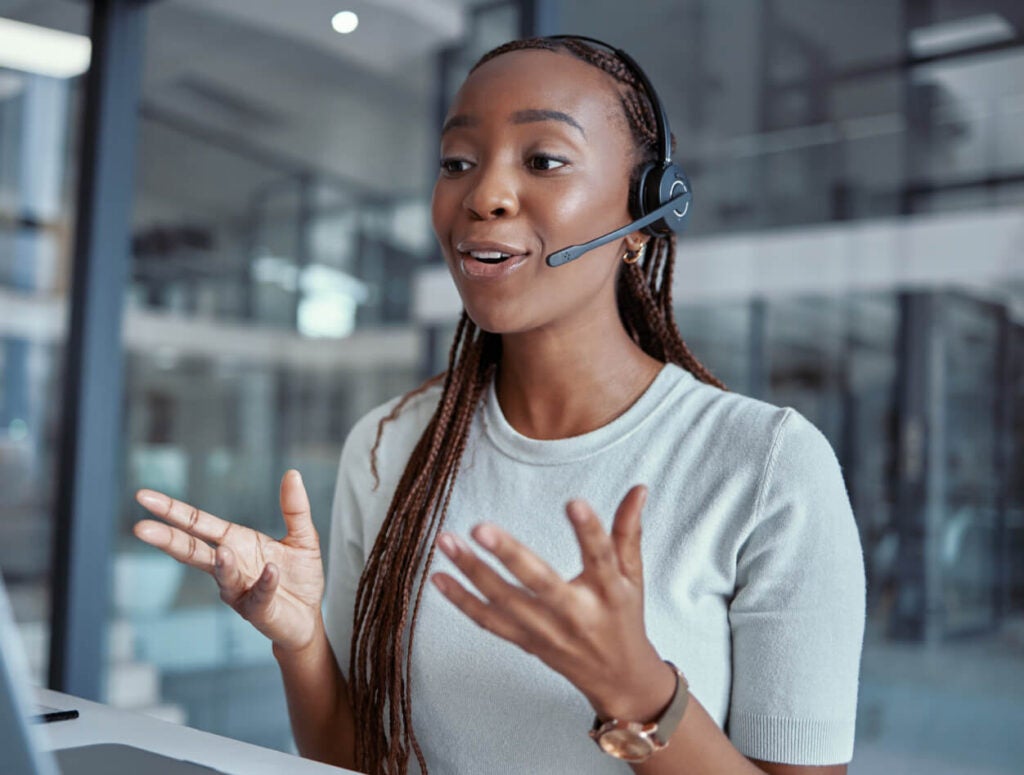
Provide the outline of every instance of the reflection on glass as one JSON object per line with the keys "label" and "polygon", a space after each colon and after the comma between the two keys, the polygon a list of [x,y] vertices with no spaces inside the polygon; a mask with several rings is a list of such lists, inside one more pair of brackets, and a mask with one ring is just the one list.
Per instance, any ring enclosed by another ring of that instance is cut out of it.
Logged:
{"label": "reflection on glass", "polygon": [[[60,64],[55,53],[41,61],[3,57],[5,67],[0,65],[0,567],[29,653],[34,680],[44,683],[49,636],[51,556],[56,467],[61,401],[64,324],[63,309],[68,285],[72,208],[67,199],[74,168],[71,139],[77,119],[74,109],[82,80],[75,78],[88,58],[88,39],[69,35],[64,41],[77,50],[77,64],[58,74],[47,69]],[[79,32],[75,13],[48,0],[26,8],[8,9],[0,15],[22,22],[63,28],[66,33]]]}

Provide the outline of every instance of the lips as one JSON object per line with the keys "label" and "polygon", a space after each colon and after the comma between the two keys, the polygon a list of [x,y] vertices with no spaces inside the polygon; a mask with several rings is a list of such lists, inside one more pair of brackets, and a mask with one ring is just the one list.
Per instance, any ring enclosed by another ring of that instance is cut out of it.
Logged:
{"label": "lips", "polygon": [[476,279],[499,279],[507,276],[526,263],[529,252],[517,245],[492,241],[463,240],[456,245],[459,267],[464,276]]}
{"label": "lips", "polygon": [[512,258],[517,258],[526,255],[527,251],[515,245],[500,242],[463,240],[455,247],[461,258],[488,264],[500,264]]}

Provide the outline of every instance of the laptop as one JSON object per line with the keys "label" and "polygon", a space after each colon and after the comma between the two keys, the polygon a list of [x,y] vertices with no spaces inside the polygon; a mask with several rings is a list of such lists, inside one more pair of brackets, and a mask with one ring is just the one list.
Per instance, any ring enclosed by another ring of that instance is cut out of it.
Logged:
{"label": "laptop", "polygon": [[149,775],[209,775],[220,771],[195,763],[179,760],[127,745],[105,743],[62,749],[51,753],[45,746],[45,725],[30,721],[36,712],[28,684],[28,663],[17,631],[4,585],[0,577],[0,753],[0,769],[4,775],[116,775],[120,773],[145,773]]}

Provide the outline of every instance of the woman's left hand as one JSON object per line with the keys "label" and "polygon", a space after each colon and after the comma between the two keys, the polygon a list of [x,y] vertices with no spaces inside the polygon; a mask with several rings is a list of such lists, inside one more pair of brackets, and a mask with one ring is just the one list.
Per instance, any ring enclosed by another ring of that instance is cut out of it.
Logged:
{"label": "woman's left hand", "polygon": [[437,572],[431,578],[444,595],[479,626],[521,647],[564,676],[587,697],[599,717],[645,722],[658,716],[675,691],[675,673],[660,657],[647,637],[644,624],[643,581],[641,550],[641,513],[648,491],[640,484],[629,491],[618,507],[610,535],[604,531],[596,514],[584,500],[573,500],[565,507],[580,544],[584,570],[569,582],[562,579],[549,565],[507,533],[492,524],[477,525],[471,533],[475,541],[496,557],[523,586],[511,584],[478,557],[465,541],[447,532],[438,537],[438,545],[485,598],[479,599],[448,574]]}

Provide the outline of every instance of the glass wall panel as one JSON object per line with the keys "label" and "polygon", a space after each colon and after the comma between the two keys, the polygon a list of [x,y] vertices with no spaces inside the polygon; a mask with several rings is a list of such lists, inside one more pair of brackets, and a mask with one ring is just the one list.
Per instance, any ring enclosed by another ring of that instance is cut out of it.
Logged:
{"label": "glass wall panel", "polygon": [[756,395],[761,388],[758,378],[756,352],[762,336],[763,318],[763,303],[733,302],[714,305],[679,304],[675,311],[678,327],[691,352],[720,380],[731,390],[749,395]]}
{"label": "glass wall panel", "polygon": [[[110,700],[210,731],[283,749],[293,748],[280,680],[268,641],[220,601],[215,583],[204,574],[182,567],[135,539],[129,531],[142,512],[131,499],[136,488],[153,488],[276,537],[284,534],[278,499],[281,476],[288,468],[300,469],[323,546],[330,540],[330,512],[342,444],[355,420],[383,401],[413,388],[424,375],[420,338],[410,327],[410,279],[435,251],[427,201],[436,171],[435,75],[439,50],[460,47],[469,30],[502,40],[516,36],[517,4],[475,11],[454,6],[448,18],[426,19],[413,3],[366,6],[356,33],[342,38],[310,6],[251,9],[244,3],[211,6],[178,0],[153,5],[147,33],[130,310],[126,322],[126,444],[123,510],[115,563],[115,629],[125,633],[120,659],[148,677],[149,695]],[[383,46],[379,24],[405,29],[415,22],[417,28]]]}
{"label": "glass wall panel", "polygon": [[1012,43],[1024,23],[1019,4],[996,2],[976,4],[960,0],[915,4],[887,2],[823,3],[812,0],[766,0],[762,2],[646,0],[641,7],[604,0],[584,3],[567,0],[563,5],[564,28],[611,41],[636,55],[651,77],[667,109],[677,141],[676,158],[689,170],[694,188],[695,216],[690,231],[696,235],[824,222],[938,209],[971,209],[1005,203],[1003,192],[1021,184],[1022,56],[1019,45],[971,56],[956,54],[979,46]]}
{"label": "glass wall panel", "polygon": [[[48,654],[51,564],[56,467],[59,435],[66,310],[70,273],[79,101],[88,59],[83,57],[77,73],[58,77],[24,63],[17,68],[6,57],[0,55],[0,568],[29,651],[34,681],[44,682]],[[70,51],[81,51],[88,46],[88,9],[85,4],[45,0],[33,3],[0,3],[0,17],[63,33],[59,43]],[[15,40],[0,41],[0,48],[17,45]]]}

